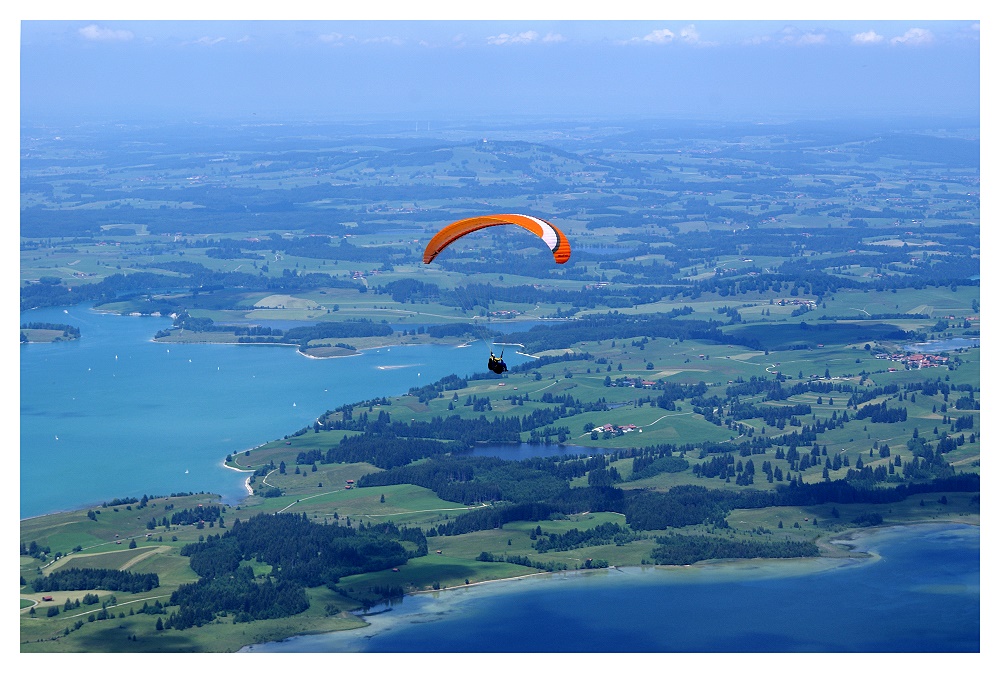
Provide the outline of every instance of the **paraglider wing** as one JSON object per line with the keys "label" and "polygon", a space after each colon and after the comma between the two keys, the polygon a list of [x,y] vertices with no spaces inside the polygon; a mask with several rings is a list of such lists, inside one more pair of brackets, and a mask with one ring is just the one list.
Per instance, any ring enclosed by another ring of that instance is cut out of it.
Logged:
{"label": "paraglider wing", "polygon": [[502,225],[517,225],[531,232],[543,240],[552,252],[556,263],[562,264],[568,261],[570,256],[570,244],[564,233],[547,221],[527,215],[511,214],[495,214],[497,215],[479,216],[459,220],[446,226],[435,235],[425,248],[423,259],[425,264],[429,263],[447,246],[462,236],[486,227]]}

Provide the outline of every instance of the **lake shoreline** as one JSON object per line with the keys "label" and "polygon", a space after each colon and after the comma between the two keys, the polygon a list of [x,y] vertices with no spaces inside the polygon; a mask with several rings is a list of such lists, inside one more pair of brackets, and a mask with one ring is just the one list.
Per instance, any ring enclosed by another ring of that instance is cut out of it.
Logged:
{"label": "lake shoreline", "polygon": [[[497,586],[522,580],[549,578],[573,578],[615,570],[621,572],[639,570],[666,570],[686,568],[737,568],[748,563],[795,561],[807,561],[815,559],[854,559],[864,562],[874,562],[882,559],[879,554],[854,550],[863,538],[896,528],[949,524],[969,526],[979,528],[981,524],[960,520],[957,516],[943,519],[927,519],[881,525],[852,530],[820,535],[815,542],[822,552],[814,557],[770,558],[736,558],[705,559],[695,563],[681,566],[669,565],[633,565],[611,566],[607,568],[584,568],[551,572],[539,571],[511,577],[485,580],[432,589],[422,589],[404,593],[403,598],[467,589]],[[362,608],[349,612],[364,622],[352,628],[328,631],[308,631],[271,642],[282,643],[304,636],[317,636],[353,632],[374,626],[366,618],[392,611],[391,603],[387,601],[366,609]],[[238,652],[252,652],[254,647],[270,643],[256,643],[244,646]],[[838,549],[838,545],[844,545],[849,549]],[[822,568],[806,572],[822,572]],[[787,573],[792,576],[799,573]]]}
{"label": "lake shoreline", "polygon": [[[352,352],[323,355],[317,355],[298,349],[298,354],[309,359],[318,360],[345,358],[363,355],[365,351],[370,351],[395,347],[437,345],[444,346],[465,347],[475,343],[462,340],[445,338],[432,341],[427,340],[416,343],[407,343],[402,340],[408,336],[402,333],[393,333],[400,338],[385,337],[387,342],[375,345],[357,348]],[[232,335],[232,339],[184,338],[173,339],[167,338],[150,337],[150,342],[169,345],[227,345],[250,346],[269,346],[300,347],[298,343],[265,342],[238,342],[239,337]],[[220,336],[230,334],[226,332],[210,332],[205,333]],[[525,353],[521,354],[530,357],[538,357]],[[497,345],[521,345],[519,344],[501,344]],[[121,315],[113,312],[105,312],[110,314]]]}
{"label": "lake shoreline", "polygon": [[613,565],[606,568],[583,568],[550,572],[544,571],[529,573],[513,577],[485,580],[435,589],[424,589],[408,592],[403,595],[432,594],[441,591],[456,590],[497,583],[513,581],[542,576],[572,576],[578,574],[591,574],[602,571],[632,568],[657,568],[700,567],[728,563],[737,563],[749,561],[767,561],[800,560],[815,558],[872,558],[871,553],[846,550],[839,550],[835,547],[829,547],[829,551],[835,553],[823,553],[824,547],[820,546],[820,541],[829,545],[841,543],[854,548],[854,542],[865,535],[900,526],[915,526],[942,523],[964,524],[978,527],[979,523],[973,524],[955,519],[939,520],[934,518],[903,523],[888,524],[861,529],[821,535],[815,540],[821,551],[820,555],[813,557],[806,556],[785,558],[767,557],[749,559],[743,558],[728,558],[706,559],[682,566],[668,565]]}
{"label": "lake shoreline", "polygon": [[[247,469],[243,469],[228,465],[223,459],[220,464],[227,469],[242,473],[253,473],[253,470]],[[244,481],[244,485],[247,491],[247,497],[252,496],[254,491],[250,485],[250,476]],[[242,503],[242,501],[239,503],[235,503],[238,505]],[[222,496],[219,496],[221,501]],[[260,448],[259,446],[253,448]]]}
{"label": "lake shoreline", "polygon": [[[614,570],[621,572],[633,572],[637,570],[655,570],[666,571],[686,569],[711,568],[738,570],[741,566],[756,567],[763,562],[796,562],[825,559],[830,560],[842,559],[845,563],[834,568],[853,567],[854,563],[848,563],[851,559],[864,563],[882,561],[882,556],[875,552],[857,551],[857,547],[864,539],[898,528],[912,528],[924,526],[959,525],[980,528],[980,523],[959,520],[957,516],[943,519],[926,519],[880,525],[818,536],[816,543],[821,549],[821,555],[814,557],[734,559],[707,559],[683,566],[661,565],[643,566],[629,565],[604,568],[578,569],[549,572],[540,571],[512,577],[487,580],[434,589],[425,589],[408,592],[402,598],[426,596],[463,589],[498,587],[520,580],[548,578],[565,578],[584,577]],[[348,629],[305,632],[274,641],[244,645],[238,652],[254,652],[256,647],[288,642],[302,637],[323,636],[356,632],[374,627],[373,623],[365,618],[393,612],[392,604],[388,601],[364,610],[351,610],[351,614],[361,619],[364,623]],[[800,572],[775,573],[771,578],[791,577],[827,571],[832,568],[821,567],[803,571],[799,565]],[[837,553],[823,553],[824,548],[834,552],[838,551],[835,545],[848,546]],[[392,629],[392,625],[383,625],[378,632],[385,632]],[[375,633],[361,637],[368,638],[374,637]]]}
{"label": "lake shoreline", "polygon": [[[171,322],[163,316],[144,320],[83,304],[22,313],[22,321],[70,322],[81,327],[88,337],[61,348],[38,344],[21,350],[22,388],[22,479],[21,518],[86,509],[113,497],[128,497],[184,491],[221,493],[225,503],[240,503],[248,493],[244,478],[217,467],[221,456],[261,445],[263,438],[280,438],[292,428],[305,426],[330,409],[378,394],[402,395],[410,387],[457,372],[464,375],[484,369],[477,350],[427,344],[421,349],[365,348],[367,357],[310,358],[292,356],[295,349],[211,348],[211,344],[172,345],[154,340],[153,333]],[[226,400],[242,399],[235,410],[244,420],[219,426],[214,421],[234,412]],[[126,437],[152,433],[140,452],[132,449]],[[126,431],[111,432],[100,419],[110,414]],[[397,371],[376,368],[416,362],[421,366]],[[65,479],[66,485],[49,498],[52,480]],[[95,464],[114,479],[94,475]]]}

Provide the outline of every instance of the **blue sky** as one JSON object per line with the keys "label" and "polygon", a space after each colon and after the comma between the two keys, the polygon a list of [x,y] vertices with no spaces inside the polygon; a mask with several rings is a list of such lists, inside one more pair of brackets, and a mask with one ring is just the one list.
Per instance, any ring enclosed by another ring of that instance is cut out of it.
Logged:
{"label": "blue sky", "polygon": [[[545,12],[534,12],[539,19],[466,20],[470,13],[415,12],[415,4],[382,3],[386,20],[301,20],[272,13],[264,20],[174,20],[184,12],[162,13],[164,20],[63,19],[85,9],[20,22],[20,106],[23,121],[50,117],[124,119],[269,119],[332,120],[373,117],[407,119],[527,117],[692,117],[762,121],[802,118],[915,115],[977,116],[980,106],[980,33],[976,15],[960,20],[624,20],[550,11],[571,20],[548,20]],[[626,1],[622,16],[642,16]]]}

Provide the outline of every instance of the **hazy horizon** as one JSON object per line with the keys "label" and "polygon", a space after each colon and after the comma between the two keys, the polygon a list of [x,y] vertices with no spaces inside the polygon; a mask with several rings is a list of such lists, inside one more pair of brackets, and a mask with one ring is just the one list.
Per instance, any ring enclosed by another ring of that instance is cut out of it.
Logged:
{"label": "hazy horizon", "polygon": [[444,21],[26,21],[21,21],[20,106],[22,124],[50,120],[148,120],[152,121],[405,119],[417,122],[444,119],[505,118],[690,118],[757,122],[860,117],[933,117],[980,118],[980,46],[978,21]]}

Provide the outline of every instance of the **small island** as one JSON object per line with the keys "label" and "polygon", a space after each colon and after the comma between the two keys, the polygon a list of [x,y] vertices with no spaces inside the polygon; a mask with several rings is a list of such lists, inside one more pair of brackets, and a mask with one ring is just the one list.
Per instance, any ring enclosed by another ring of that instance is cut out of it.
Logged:
{"label": "small island", "polygon": [[49,343],[75,340],[80,338],[80,328],[67,324],[36,322],[30,322],[20,325],[20,344],[35,343]]}

